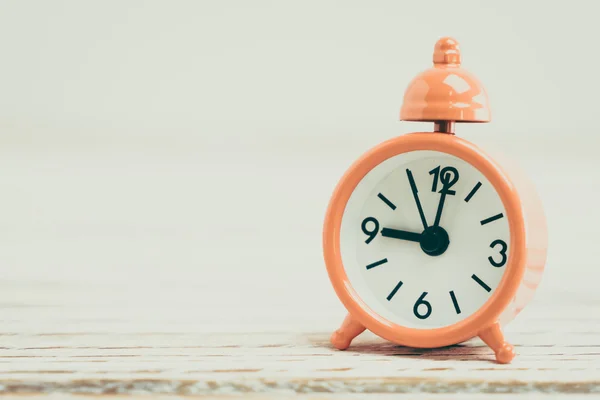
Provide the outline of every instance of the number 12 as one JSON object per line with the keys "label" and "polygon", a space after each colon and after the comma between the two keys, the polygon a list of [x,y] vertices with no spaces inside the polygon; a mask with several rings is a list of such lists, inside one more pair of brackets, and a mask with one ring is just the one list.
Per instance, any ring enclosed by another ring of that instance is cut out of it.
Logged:
{"label": "number 12", "polygon": [[440,193],[444,192],[450,195],[455,195],[456,192],[452,190],[448,190],[459,180],[459,174],[456,168],[452,167],[446,167],[441,170],[441,166],[438,166],[430,171],[429,172],[430,175],[433,175],[432,192],[437,192],[438,182],[440,180],[443,186],[441,189]]}

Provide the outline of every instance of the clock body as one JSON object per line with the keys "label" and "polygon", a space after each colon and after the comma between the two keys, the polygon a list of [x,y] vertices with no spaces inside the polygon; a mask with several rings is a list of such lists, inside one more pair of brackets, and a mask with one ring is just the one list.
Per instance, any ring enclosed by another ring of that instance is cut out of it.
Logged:
{"label": "clock body", "polygon": [[338,296],[356,321],[379,336],[396,343],[416,347],[438,347],[458,343],[475,336],[496,323],[507,324],[531,298],[541,278],[545,261],[545,220],[534,191],[526,179],[510,179],[505,170],[473,144],[450,134],[436,133],[412,133],[387,141],[366,153],[343,176],[332,196],[325,219],[323,245],[328,274]]}

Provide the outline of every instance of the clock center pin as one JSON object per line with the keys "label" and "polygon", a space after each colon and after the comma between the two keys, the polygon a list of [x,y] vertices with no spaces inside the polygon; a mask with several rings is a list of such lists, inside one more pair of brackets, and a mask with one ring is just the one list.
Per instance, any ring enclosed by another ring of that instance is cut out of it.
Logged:
{"label": "clock center pin", "polygon": [[439,226],[431,226],[424,230],[421,235],[421,239],[420,244],[421,248],[427,255],[432,256],[438,256],[444,253],[447,249],[450,243],[448,234],[445,229]]}

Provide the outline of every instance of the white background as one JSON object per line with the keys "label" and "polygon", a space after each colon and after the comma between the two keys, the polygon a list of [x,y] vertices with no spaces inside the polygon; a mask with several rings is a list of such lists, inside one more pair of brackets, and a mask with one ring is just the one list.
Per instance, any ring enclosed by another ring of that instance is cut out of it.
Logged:
{"label": "white background", "polygon": [[[0,282],[4,322],[13,313],[26,313],[21,304],[48,304],[47,320],[31,320],[31,330],[50,320],[67,330],[80,330],[91,312],[107,315],[102,331],[119,319],[122,329],[137,329],[145,323],[183,331],[187,318],[211,330],[254,330],[335,327],[344,313],[330,286],[321,255],[322,220],[331,191],[347,167],[366,150],[384,140],[406,132],[431,129],[428,124],[397,122],[404,89],[416,73],[430,66],[433,45],[440,36],[453,35],[461,44],[464,66],[484,82],[490,97],[494,120],[489,124],[458,125],[457,133],[489,150],[508,154],[521,164],[538,186],[547,212],[550,234],[548,270],[536,302],[559,299],[563,293],[597,285],[598,269],[598,100],[598,6],[593,1],[420,1],[52,1],[15,1],[0,2]],[[83,288],[76,305],[62,295],[65,288]],[[160,296],[165,287],[177,287],[176,295]]]}

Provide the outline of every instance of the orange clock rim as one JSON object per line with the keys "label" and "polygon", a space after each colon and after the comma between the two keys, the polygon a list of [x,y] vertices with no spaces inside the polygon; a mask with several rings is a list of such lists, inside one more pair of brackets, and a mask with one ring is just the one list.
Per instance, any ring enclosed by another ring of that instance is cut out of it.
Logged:
{"label": "orange clock rim", "polygon": [[[352,165],[341,179],[333,193],[326,214],[323,233],[323,251],[329,277],[338,296],[350,314],[370,331],[389,341],[412,347],[432,348],[445,346],[462,342],[473,337],[496,322],[504,309],[508,306],[515,295],[525,273],[526,251],[525,226],[520,198],[515,187],[500,167],[490,158],[472,143],[449,134],[425,132],[419,132],[400,136],[380,144],[366,153]],[[497,191],[506,210],[511,239],[511,246],[505,272],[496,290],[483,306],[473,314],[460,322],[446,327],[427,329],[408,328],[391,322],[378,315],[366,305],[353,288],[347,276],[342,262],[340,248],[340,235],[342,218],[349,198],[358,184],[368,172],[387,159],[400,154],[421,150],[438,151],[458,157],[476,168],[487,178]]]}

